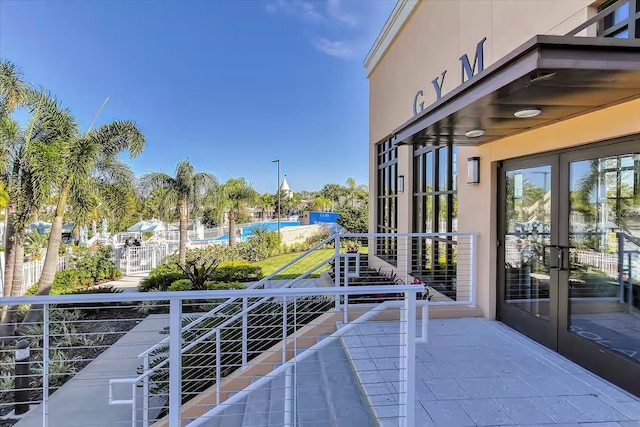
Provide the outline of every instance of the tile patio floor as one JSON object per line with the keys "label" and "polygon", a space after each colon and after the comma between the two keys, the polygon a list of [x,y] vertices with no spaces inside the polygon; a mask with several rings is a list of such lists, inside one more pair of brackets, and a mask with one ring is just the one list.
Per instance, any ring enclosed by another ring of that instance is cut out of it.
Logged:
{"label": "tile patio floor", "polygon": [[[559,426],[640,427],[640,400],[592,374],[561,356],[500,323],[480,318],[462,318],[458,319],[431,319],[429,325],[429,344],[416,344],[416,426],[456,427],[479,426]],[[358,327],[356,334],[343,338],[345,346],[381,426],[398,426],[398,374],[399,324],[388,322],[372,322]]]}

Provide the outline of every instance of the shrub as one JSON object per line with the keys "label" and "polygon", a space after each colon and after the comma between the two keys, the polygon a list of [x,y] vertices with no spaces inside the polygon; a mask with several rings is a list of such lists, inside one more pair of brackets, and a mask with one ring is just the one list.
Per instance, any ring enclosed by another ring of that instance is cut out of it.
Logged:
{"label": "shrub", "polygon": [[225,290],[244,289],[246,288],[244,284],[239,282],[215,282],[211,281],[206,283],[207,290]]}
{"label": "shrub", "polygon": [[220,264],[214,274],[212,280],[219,282],[239,282],[256,281],[263,278],[262,267],[253,265],[246,261],[228,261]]}
{"label": "shrub", "polygon": [[166,291],[171,285],[174,282],[181,279],[186,279],[186,276],[176,263],[170,263],[168,264],[164,264],[159,266],[150,272],[149,277],[143,280],[138,286],[138,290],[142,292],[147,292],[151,290],[158,291]]}
{"label": "shrub", "polygon": [[188,279],[181,279],[174,282],[169,286],[168,291],[176,291],[174,292],[187,291],[192,290],[192,284],[190,280]]}
{"label": "shrub", "polygon": [[178,265],[178,266],[184,273],[187,278],[191,283],[191,288],[194,290],[202,290],[206,289],[206,282],[212,280],[218,266],[218,262],[214,260],[213,262],[209,263],[205,260],[197,261],[191,261],[187,260],[185,267]]}

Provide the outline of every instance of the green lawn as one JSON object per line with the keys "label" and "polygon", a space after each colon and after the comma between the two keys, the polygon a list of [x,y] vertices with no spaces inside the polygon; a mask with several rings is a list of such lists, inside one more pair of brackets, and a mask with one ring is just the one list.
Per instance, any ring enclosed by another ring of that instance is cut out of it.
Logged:
{"label": "green lawn", "polygon": [[[311,253],[297,262],[293,264],[284,271],[274,277],[275,280],[292,279],[297,277],[320,264],[324,260],[329,259],[334,253],[334,249],[321,249]],[[280,255],[257,262],[252,264],[261,267],[265,276],[274,272],[302,254],[303,253],[289,253]],[[329,270],[329,265],[324,265],[308,277],[313,278],[319,277],[322,272]]]}
{"label": "green lawn", "polygon": [[[294,279],[318,265],[323,261],[328,259],[335,253],[334,249],[319,249],[310,254],[293,264],[284,271],[274,277],[274,280]],[[274,272],[305,252],[298,252],[280,255],[257,262],[252,264],[262,267],[263,274],[266,276]],[[320,277],[321,273],[329,270],[329,265],[324,265],[307,277],[314,278]],[[359,251],[362,256],[368,254],[368,247],[361,247]],[[341,251],[344,253],[344,249]]]}

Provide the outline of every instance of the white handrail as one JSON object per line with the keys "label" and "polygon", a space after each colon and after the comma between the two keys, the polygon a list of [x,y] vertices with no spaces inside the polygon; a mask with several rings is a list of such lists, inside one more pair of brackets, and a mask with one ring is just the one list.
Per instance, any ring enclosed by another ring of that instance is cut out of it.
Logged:
{"label": "white handrail", "polygon": [[[249,289],[255,289],[283,271],[312,252],[329,243],[333,239],[336,237],[331,236],[330,237],[317,244],[294,259],[257,282],[246,288]],[[186,332],[201,322],[208,318],[210,318],[224,308],[231,304],[232,301],[228,300],[218,305],[214,308],[189,324],[182,328],[182,332]],[[169,338],[168,337],[146,350],[137,357],[140,358],[145,356],[168,342]],[[282,287],[288,287],[301,278],[299,276],[287,285]],[[315,271],[319,266],[309,272]]]}
{"label": "white handrail", "polygon": [[[220,330],[247,314],[265,302],[272,297],[270,296],[262,298],[241,312],[236,314],[214,328],[210,330],[186,346],[182,348],[181,353],[182,354],[193,348],[208,338],[215,334],[220,332]],[[168,363],[170,359],[166,359],[161,362],[142,374],[136,379],[136,383],[144,379],[152,374]],[[326,263],[323,263],[306,272],[303,276],[307,276],[324,265]],[[302,279],[299,277],[280,288],[288,288],[298,280]],[[334,259],[335,255],[326,261],[327,263]],[[170,338],[168,337],[163,340],[164,342]],[[184,327],[181,331],[182,332],[186,331]],[[143,353],[144,357],[149,353]]]}
{"label": "white handrail", "polygon": [[[288,369],[292,366],[303,361],[319,350],[327,346],[336,339],[341,337],[359,325],[369,320],[380,312],[390,308],[400,308],[404,305],[404,301],[386,301],[379,304],[347,325],[341,327],[337,331],[326,337],[262,377],[227,399],[223,405],[219,404],[198,418],[187,425],[187,427],[196,427],[201,426],[211,420],[209,418],[217,415],[229,406],[242,400],[251,392],[264,386],[274,379],[278,375]],[[416,290],[410,291],[415,299],[417,293],[423,289],[417,285]]]}

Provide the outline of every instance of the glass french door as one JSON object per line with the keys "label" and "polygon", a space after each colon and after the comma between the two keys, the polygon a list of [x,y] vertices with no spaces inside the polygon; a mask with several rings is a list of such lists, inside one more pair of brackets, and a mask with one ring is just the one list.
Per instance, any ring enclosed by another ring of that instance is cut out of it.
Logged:
{"label": "glass french door", "polygon": [[[501,188],[499,199],[502,203],[501,210],[499,248],[499,315],[500,319],[514,328],[551,348],[556,348],[558,325],[558,292],[560,277],[560,268],[549,268],[558,265],[558,206],[557,202],[558,184],[558,156],[547,156],[528,160],[505,163],[501,169]],[[551,256],[555,257],[555,263],[550,260]]]}
{"label": "glass french door", "polygon": [[640,395],[640,322],[640,137],[632,140],[563,152],[553,155],[505,163],[501,168],[499,234],[499,318],[509,325],[635,394]]}

